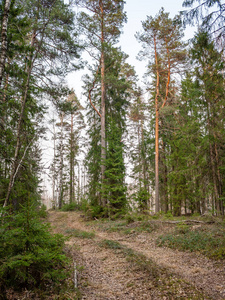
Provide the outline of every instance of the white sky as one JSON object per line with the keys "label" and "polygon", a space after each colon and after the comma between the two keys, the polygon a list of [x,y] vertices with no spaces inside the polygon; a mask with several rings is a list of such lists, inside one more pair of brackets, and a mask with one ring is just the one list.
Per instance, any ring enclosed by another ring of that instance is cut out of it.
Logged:
{"label": "white sky", "polygon": [[[165,11],[170,13],[170,17],[173,17],[180,12],[179,11],[183,10],[182,6],[183,0],[159,0],[155,1],[147,0],[127,0],[124,9],[127,14],[127,22],[128,23],[124,24],[123,33],[120,38],[119,46],[121,46],[121,50],[129,55],[127,62],[133,66],[134,66],[140,80],[141,80],[145,72],[146,61],[138,61],[136,57],[138,53],[141,49],[141,46],[136,39],[134,35],[137,31],[141,31],[142,29],[141,21],[145,21],[148,15],[154,17],[159,11],[164,6]],[[85,96],[82,96],[82,87],[83,83],[81,78],[86,72],[86,70],[82,70],[73,73],[68,76],[68,83],[70,87],[74,89],[79,99],[84,106],[88,101]],[[50,137],[44,144],[45,151],[43,150],[44,157],[44,161],[48,166],[52,160],[52,152],[53,142]],[[185,38],[187,39],[193,36],[194,32],[194,28],[188,28],[186,32]],[[46,176],[45,181],[46,186],[49,186]],[[69,0],[64,0],[67,2]]]}
{"label": "white sky", "polygon": [[[127,14],[127,22],[124,26],[123,30],[123,34],[121,35],[119,44],[122,51],[129,55],[127,62],[134,66],[140,80],[141,80],[145,72],[146,61],[138,61],[136,57],[138,53],[141,48],[141,44],[139,44],[134,35],[137,31],[141,31],[142,29],[141,21],[145,21],[148,15],[154,17],[159,11],[164,6],[165,11],[170,13],[170,17],[173,17],[180,12],[178,11],[185,10],[182,7],[183,0],[159,0],[155,1],[147,0],[127,0],[124,9]],[[82,99],[82,82],[81,77],[87,71],[83,70],[72,74],[68,77],[68,82],[70,87],[74,89],[79,99]],[[188,28],[185,33],[185,38],[187,39],[193,36],[194,28]],[[83,98],[82,101],[88,101]]]}

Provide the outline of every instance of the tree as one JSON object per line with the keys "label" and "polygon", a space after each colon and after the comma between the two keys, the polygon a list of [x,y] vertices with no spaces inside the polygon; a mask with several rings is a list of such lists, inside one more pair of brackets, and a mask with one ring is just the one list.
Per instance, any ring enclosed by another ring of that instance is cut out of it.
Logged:
{"label": "tree", "polygon": [[[29,146],[22,147],[22,141],[24,137],[24,124],[26,119],[30,113],[28,110],[29,102],[42,93],[51,94],[55,86],[52,80],[52,76],[57,76],[61,77],[76,67],[71,60],[78,57],[74,33],[74,24],[73,22],[74,14],[69,6],[60,1],[51,1],[48,3],[43,3],[40,1],[33,1],[32,4],[25,1],[17,4],[20,15],[18,18],[22,18],[25,14],[27,19],[33,22],[25,22],[26,32],[25,38],[16,42],[12,39],[12,43],[8,45],[8,48],[19,45],[16,49],[23,50],[24,52],[14,52],[11,58],[12,62],[8,68],[13,68],[17,65],[18,75],[22,73],[22,79],[14,87],[14,92],[17,88],[17,97],[21,100],[17,101],[17,106],[20,106],[19,113],[18,122],[16,126],[16,142],[14,154],[12,161],[8,188],[5,199],[4,206],[8,205],[10,201],[10,196],[17,174],[27,150]],[[16,36],[24,33],[24,28],[22,32],[18,26]],[[23,47],[20,47],[20,43],[23,43]],[[24,24],[19,25],[24,26]]]}
{"label": "tree", "polygon": [[221,149],[222,146],[220,141],[223,134],[224,118],[224,114],[222,113],[224,105],[224,77],[222,72],[223,68],[223,61],[222,54],[215,48],[215,44],[210,38],[208,33],[200,31],[195,37],[193,41],[193,47],[191,50],[191,54],[192,60],[195,65],[195,72],[196,80],[200,93],[202,116],[202,120],[204,120],[205,131],[204,134],[208,139],[205,145],[208,145],[210,172],[213,186],[215,203],[215,208],[218,214],[220,213],[224,214],[224,208],[223,199],[224,195],[223,180],[223,170],[221,174],[221,163],[223,155]]}
{"label": "tree", "polygon": [[1,89],[2,77],[3,79],[3,74],[5,67],[7,48],[7,33],[8,25],[9,13],[11,2],[11,0],[6,0],[6,1],[1,4],[5,3],[4,4],[3,11],[3,15],[1,27],[1,47],[0,54],[1,52],[0,59],[0,87]]}
{"label": "tree", "polygon": [[[96,212],[96,208],[106,216],[112,215],[120,213],[126,209],[126,195],[125,176],[124,149],[123,136],[126,131],[126,119],[129,95],[130,83],[130,78],[132,75],[131,68],[126,62],[127,56],[117,48],[111,47],[107,47],[105,58],[105,62],[106,70],[105,74],[106,94],[106,149],[105,172],[105,179],[103,183],[99,181],[100,165],[100,157],[99,148],[101,144],[100,139],[100,120],[95,110],[91,108],[99,105],[101,90],[101,76],[95,77],[95,85],[92,91],[92,106],[89,102],[89,109],[92,109],[88,112],[89,120],[89,131],[90,145],[87,157],[86,159],[87,163],[90,182],[89,183],[90,188],[89,193],[91,200],[91,204]],[[103,205],[99,198],[101,192],[107,200],[107,205]],[[87,89],[89,92],[89,85],[93,82],[92,78],[87,78]],[[97,72],[93,69],[94,77]]]}
{"label": "tree", "polygon": [[[194,25],[195,21],[199,26],[199,21],[201,21],[201,30],[211,32],[218,40],[222,39],[224,42],[225,34],[224,18],[225,10],[225,4],[218,0],[201,0],[203,1],[197,0],[186,0],[182,3],[184,7],[194,7],[189,10],[183,11],[181,13],[185,25],[188,24]],[[198,5],[195,7],[192,6],[198,1]]]}
{"label": "tree", "polygon": [[[77,163],[77,159],[80,149],[80,141],[81,131],[84,126],[84,121],[81,112],[82,108],[73,90],[69,94],[56,103],[57,117],[50,122],[54,124],[53,125],[54,154],[51,166],[52,181],[53,187],[53,203],[55,207],[62,208],[62,205],[67,202],[72,203],[78,202],[78,194],[75,198],[75,167]],[[56,193],[55,189],[56,185],[58,185]]]}
{"label": "tree", "polygon": [[147,130],[146,121],[149,117],[148,113],[147,106],[143,97],[143,93],[139,87],[133,90],[133,95],[130,106],[128,129],[129,135],[129,155],[130,161],[132,165],[132,169],[130,177],[134,179],[132,197],[137,203],[139,211],[144,211],[148,209],[148,202],[150,197],[149,190],[149,170],[150,162],[148,153],[147,148]]}
{"label": "tree", "polygon": [[[159,212],[160,208],[159,193],[159,126],[160,112],[168,102],[168,99],[171,95],[170,84],[171,86],[171,74],[176,72],[179,65],[183,64],[185,57],[184,43],[182,42],[183,32],[179,18],[170,19],[168,13],[165,13],[162,8],[159,13],[155,18],[148,16],[146,21],[142,22],[143,32],[137,34],[137,39],[143,44],[143,51],[139,53],[140,58],[146,57],[151,58],[148,67],[153,72],[155,88],[154,96],[155,106],[155,211]],[[164,86],[159,85],[163,82],[162,77],[166,78]]]}
{"label": "tree", "polygon": [[[87,44],[85,47],[90,54],[89,49],[91,44],[91,56],[98,60],[98,66],[95,77],[96,77],[100,71],[101,85],[101,102],[99,111],[95,106],[94,108],[100,117],[101,121],[101,177],[102,185],[105,179],[106,142],[106,94],[105,71],[106,73],[105,60],[106,50],[107,46],[115,44],[120,34],[122,25],[126,18],[123,12],[124,0],[102,0],[98,1],[94,0],[86,1],[88,0],[81,0],[76,2],[91,13],[89,15],[85,12],[80,12],[79,23],[82,31],[86,36],[88,40]],[[102,205],[106,207],[106,200],[102,194]],[[91,95],[89,92],[89,98],[91,102]],[[95,83],[95,78],[93,83]]]}

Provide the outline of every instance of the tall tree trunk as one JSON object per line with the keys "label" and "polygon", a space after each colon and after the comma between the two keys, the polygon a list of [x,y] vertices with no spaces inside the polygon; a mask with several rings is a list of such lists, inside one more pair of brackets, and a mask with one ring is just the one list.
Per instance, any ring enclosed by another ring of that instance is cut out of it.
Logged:
{"label": "tall tree trunk", "polygon": [[166,162],[166,149],[165,144],[162,140],[162,157],[163,175],[163,207],[164,212],[167,213],[168,209],[168,185],[167,174],[168,172]]}
{"label": "tall tree trunk", "polygon": [[71,124],[70,141],[70,199],[70,203],[74,202],[74,148],[73,150],[74,145],[74,141],[73,124],[73,113],[71,113]]}
{"label": "tall tree trunk", "polygon": [[[106,93],[105,88],[105,67],[104,46],[104,17],[103,10],[102,1],[100,1],[101,17],[101,173],[102,189],[105,182],[105,174],[106,166],[105,168],[106,152],[106,140],[105,115],[106,111],[105,96]],[[102,204],[105,207],[107,203],[106,202],[105,195],[103,194],[101,198]]]}
{"label": "tall tree trunk", "polygon": [[209,141],[209,148],[210,158],[212,173],[213,183],[215,198],[215,208],[217,212],[217,214],[219,214],[221,213],[220,209],[219,196],[217,177],[217,173],[215,159],[213,151],[213,144],[210,139],[210,136],[212,136],[213,129],[211,123],[211,112],[210,105],[211,104],[207,103],[207,111],[208,123]]}
{"label": "tall tree trunk", "polygon": [[217,183],[216,169],[214,157],[213,152],[213,148],[211,144],[211,141],[209,146],[210,150],[210,159],[212,170],[213,184],[215,196],[215,207],[218,215],[219,214],[222,212],[220,210],[219,195]]}
{"label": "tall tree trunk", "polygon": [[64,151],[63,142],[63,125],[64,113],[62,113],[60,117],[61,125],[61,129],[60,144],[61,142],[60,149],[60,168],[59,177],[60,175],[59,184],[59,199],[58,208],[60,209],[62,208],[63,200],[63,167],[64,169],[63,162],[64,164],[63,157],[63,149]]}
{"label": "tall tree trunk", "polygon": [[56,202],[57,204],[56,200],[55,195],[56,177],[56,166],[55,162],[56,156],[56,141],[55,124],[55,120],[53,115],[53,139],[54,143],[53,156],[53,185],[52,189],[53,188],[52,192],[53,200],[53,208],[56,209]]}
{"label": "tall tree trunk", "polygon": [[156,73],[157,77],[156,86],[155,107],[155,153],[155,211],[156,213],[159,212],[160,207],[159,206],[159,109],[158,105],[159,89],[159,69],[157,53],[156,40],[155,36],[154,38],[154,45],[155,57]]}
{"label": "tall tree trunk", "polygon": [[2,24],[1,37],[1,43],[0,62],[0,89],[2,83],[3,75],[5,67],[6,58],[7,48],[7,35],[8,23],[9,15],[11,0],[5,0],[5,4],[4,8]]}
{"label": "tall tree trunk", "polygon": [[167,82],[166,86],[165,97],[163,103],[160,108],[159,107],[158,101],[159,93],[159,67],[157,53],[156,39],[154,36],[154,43],[155,61],[156,69],[157,81],[156,86],[155,107],[156,112],[155,129],[155,213],[159,212],[160,208],[159,189],[159,110],[160,109],[164,107],[168,99],[169,90],[171,73],[171,68],[170,53],[169,49],[166,38],[165,40],[168,59],[167,64],[168,62],[167,75]]}
{"label": "tall tree trunk", "polygon": [[[219,195],[220,197],[223,196],[223,183],[220,172],[219,162],[220,160],[219,161],[219,156],[216,142],[214,146],[215,151],[216,167],[217,171],[218,185]],[[224,215],[224,207],[223,200],[220,200],[220,210],[222,215]],[[214,138],[216,139],[215,132],[214,134]]]}

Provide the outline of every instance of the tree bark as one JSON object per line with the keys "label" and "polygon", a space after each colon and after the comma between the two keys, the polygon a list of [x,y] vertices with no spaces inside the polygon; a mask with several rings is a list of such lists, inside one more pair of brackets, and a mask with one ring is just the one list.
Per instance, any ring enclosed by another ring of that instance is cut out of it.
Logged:
{"label": "tree bark", "polygon": [[6,58],[7,50],[7,35],[8,23],[9,15],[11,0],[5,0],[5,4],[4,8],[2,24],[1,37],[1,45],[0,64],[0,89],[2,83],[3,75],[5,67]]}
{"label": "tree bark", "polygon": [[[106,166],[105,168],[106,152],[106,147],[105,118],[105,109],[106,111],[105,102],[105,92],[106,94],[105,87],[105,67],[104,46],[104,17],[102,1],[100,1],[101,17],[101,174],[102,188],[105,182],[105,174]],[[103,194],[101,198],[102,205],[105,207],[107,203],[104,194]]]}
{"label": "tree bark", "polygon": [[70,141],[70,203],[73,203],[75,199],[74,184],[74,140],[73,123],[73,113],[71,113],[71,124]]}
{"label": "tree bark", "polygon": [[64,151],[63,142],[63,127],[64,113],[61,113],[60,119],[61,123],[61,127],[60,142],[60,168],[59,177],[60,175],[59,184],[59,199],[58,208],[60,209],[62,208],[63,200],[63,171],[64,167],[63,162],[64,164],[63,149]]}
{"label": "tree bark", "polygon": [[156,87],[155,106],[155,114],[156,112],[155,121],[155,212],[158,213],[159,211],[159,109],[158,105],[159,89],[159,70],[157,53],[156,40],[155,36],[154,38],[154,44],[155,56],[156,72],[157,76]]}

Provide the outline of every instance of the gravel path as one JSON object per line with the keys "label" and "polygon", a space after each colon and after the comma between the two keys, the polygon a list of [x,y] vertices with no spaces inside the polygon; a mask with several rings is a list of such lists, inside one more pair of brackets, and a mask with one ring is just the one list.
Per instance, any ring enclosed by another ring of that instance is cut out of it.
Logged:
{"label": "gravel path", "polygon": [[[82,294],[82,299],[97,300],[125,299],[130,300],[135,299],[139,300],[146,299],[202,299],[225,300],[225,271],[224,266],[199,254],[177,251],[166,248],[157,247],[155,241],[162,229],[148,233],[133,234],[127,235],[115,232],[107,232],[102,228],[99,227],[98,221],[90,226],[83,219],[78,212],[49,212],[49,220],[52,225],[54,232],[62,233],[74,229],[89,232],[95,232],[94,238],[71,237],[67,243],[73,253],[75,259],[80,267],[78,270],[79,275],[78,280],[79,288]],[[138,263],[128,261],[126,255],[121,250],[101,247],[101,242],[107,239],[118,242],[125,247],[153,262],[158,274],[156,280],[154,280],[148,270],[142,267]]]}

